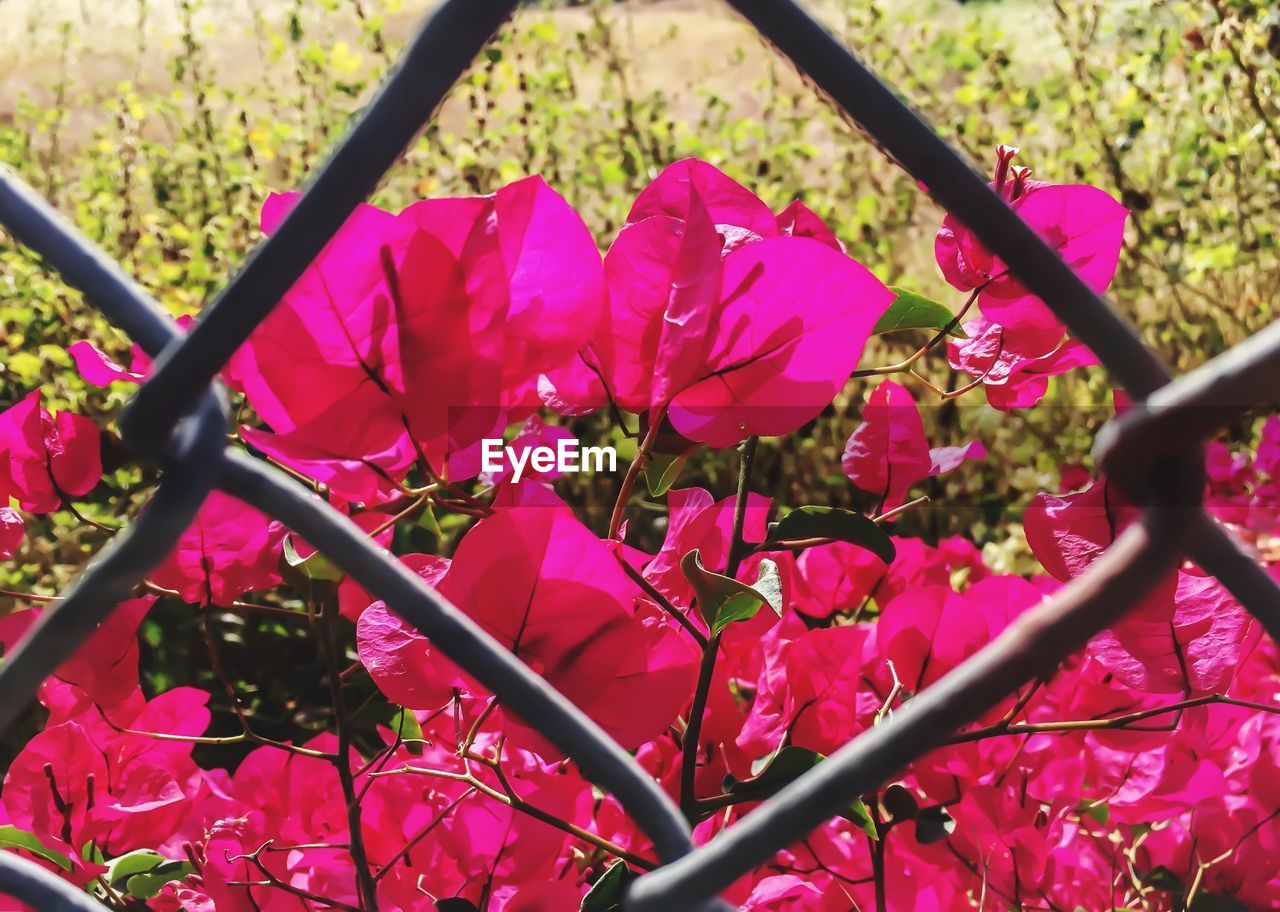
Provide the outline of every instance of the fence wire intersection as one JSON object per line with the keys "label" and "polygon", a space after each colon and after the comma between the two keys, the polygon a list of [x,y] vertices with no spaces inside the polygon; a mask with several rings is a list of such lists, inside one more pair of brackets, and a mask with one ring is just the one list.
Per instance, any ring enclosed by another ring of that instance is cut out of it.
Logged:
{"label": "fence wire intersection", "polygon": [[[576,762],[586,777],[614,794],[653,842],[662,866],[633,882],[624,901],[627,912],[729,911],[717,895],[739,877],[797,840],[1038,675],[1045,674],[1138,602],[1160,577],[1189,556],[1222,583],[1280,642],[1280,588],[1255,559],[1202,509],[1203,441],[1238,413],[1280,399],[1280,324],[1276,324],[1177,381],[1126,321],[1091,289],[992,191],[984,177],[794,0],[726,0],[946,209],[958,218],[1096,354],[1137,405],[1097,437],[1098,464],[1145,510],[1085,575],[1021,617],[999,637],[878,726],[866,731],[710,843],[695,850],[687,821],[659,785],[590,719],[408,569],[379,549],[360,528],[286,474],[226,443],[227,409],[217,374],[353,211],[373,190],[484,46],[518,5],[518,0],[446,0],[427,20],[384,85],[275,234],[262,243],[187,335],[105,255],[8,170],[0,166],[0,222],[154,358],[155,368],[120,418],[121,437],[134,452],[165,469],[161,484],[136,521],[95,558],[0,666],[0,731],[32,701],[40,683],[70,655],[169,551],[212,489],[220,489],[286,524],[401,616]],[[0,891],[46,912],[103,912],[96,900],[22,857],[0,851]]]}

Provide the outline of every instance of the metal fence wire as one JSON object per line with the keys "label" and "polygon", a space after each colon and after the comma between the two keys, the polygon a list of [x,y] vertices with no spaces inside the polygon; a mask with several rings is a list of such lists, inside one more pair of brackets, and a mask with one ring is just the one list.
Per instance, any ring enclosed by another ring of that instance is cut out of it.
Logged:
{"label": "metal fence wire", "polygon": [[[984,244],[1086,344],[1137,404],[1096,440],[1097,464],[1144,508],[1142,518],[1121,535],[1091,570],[1021,618],[990,644],[880,725],[863,733],[712,842],[695,850],[686,819],[653,779],[590,719],[400,563],[387,556],[355,524],[284,473],[226,444],[228,405],[215,376],[407,147],[472,60],[518,5],[518,0],[446,0],[427,20],[380,91],[275,234],[262,243],[187,335],[114,263],[9,171],[0,169],[0,222],[157,360],[154,375],[139,390],[118,422],[123,440],[139,456],[165,470],[154,500],[86,568],[0,667],[0,732],[30,703],[40,683],[72,653],[166,554],[214,487],[283,522],[411,624],[578,764],[586,777],[614,795],[653,842],[662,866],[632,882],[624,902],[627,912],[728,909],[719,892],[913,761],[1028,681],[1051,669],[1135,605],[1160,576],[1189,556],[1227,587],[1276,639],[1280,639],[1280,587],[1201,507],[1204,440],[1239,412],[1280,398],[1280,322],[1177,381],[1133,329],[1000,199],[977,171],[794,0],[726,0]],[[0,852],[0,891],[46,912],[103,912],[94,898],[13,853]]]}

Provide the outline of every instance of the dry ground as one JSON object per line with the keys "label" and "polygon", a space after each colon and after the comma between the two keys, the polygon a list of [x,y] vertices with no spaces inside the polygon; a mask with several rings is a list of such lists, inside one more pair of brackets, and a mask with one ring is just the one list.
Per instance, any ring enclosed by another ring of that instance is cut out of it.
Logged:
{"label": "dry ground", "polygon": [[[114,94],[119,83],[125,80],[142,89],[167,90],[172,81],[170,63],[183,44],[178,0],[0,0],[0,120],[10,115],[24,96],[47,108],[54,101],[60,80],[72,87],[64,105],[72,112],[65,131],[70,139],[87,137],[104,115],[94,102]],[[661,87],[677,95],[709,88],[750,114],[754,107],[752,91],[769,53],[746,25],[717,0],[633,0],[612,12],[621,20],[628,52],[639,61],[653,60],[655,65],[638,67],[640,90]],[[270,80],[272,67],[255,24],[255,9],[271,31],[281,32],[289,0],[204,0],[196,30],[216,69],[217,83],[231,89]],[[894,17],[927,17],[934,25],[973,15],[997,15],[1003,19],[1034,20],[1036,0],[1006,0],[962,6],[955,0],[881,0]],[[399,11],[389,17],[386,29],[395,44],[402,43],[437,0],[401,0]],[[356,41],[359,25],[344,3],[342,12],[323,14],[320,37],[323,42]],[[551,13],[526,11],[521,16],[551,15],[567,32],[587,20],[583,10],[565,9]],[[841,6],[862,0],[813,0],[808,5],[826,17],[839,18]]]}
{"label": "dry ground", "polygon": [[[116,85],[126,80],[141,88],[163,90],[172,82],[168,63],[182,45],[177,0],[0,0],[0,117],[11,113],[21,97],[27,97],[45,106],[55,99],[55,87],[63,79],[92,98],[113,93]],[[716,75],[733,49],[744,46],[752,58],[764,54],[747,27],[711,0],[663,0],[621,9],[627,44],[640,57],[662,48],[662,65],[642,68],[642,77],[654,86],[668,82],[671,73],[680,73],[682,82],[709,78],[711,87],[732,92],[738,80]],[[216,69],[217,82],[229,88],[270,78],[272,64],[265,59],[251,12],[256,5],[271,24],[279,27],[287,5],[285,0],[208,0],[197,18],[197,31]],[[400,11],[389,17],[387,31],[394,44],[404,41],[436,0],[403,0]],[[332,13],[322,22],[323,42],[356,41],[359,25],[350,13]],[[587,20],[583,11],[568,9],[549,14],[568,30]],[[74,134],[91,127],[101,114],[78,108],[71,129]],[[673,28],[681,36],[679,41],[670,40]],[[538,16],[546,13],[531,12],[520,15]]]}

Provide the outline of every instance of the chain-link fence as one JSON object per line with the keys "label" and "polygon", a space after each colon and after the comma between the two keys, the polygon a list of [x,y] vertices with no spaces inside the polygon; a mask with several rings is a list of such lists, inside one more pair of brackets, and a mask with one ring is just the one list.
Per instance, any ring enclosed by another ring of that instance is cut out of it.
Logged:
{"label": "chain-link fence", "polygon": [[[662,866],[631,884],[624,908],[638,912],[727,908],[716,896],[732,882],[817,827],[857,796],[869,792],[1031,679],[1044,674],[1126,613],[1161,576],[1189,556],[1223,583],[1275,637],[1280,637],[1280,587],[1202,508],[1202,441],[1240,412],[1280,397],[1280,323],[1176,382],[1128,324],[999,198],[983,178],[925,122],[793,0],[728,0],[786,57],[979,239],[1090,348],[1138,405],[1098,437],[1098,463],[1145,511],[1086,574],[1023,616],[994,641],[880,725],[868,730],[707,845],[695,850],[687,821],[659,785],[590,719],[404,566],[381,551],[359,527],[288,476],[225,441],[229,414],[216,374],[390,168],[489,39],[518,5],[517,0],[447,0],[426,22],[394,72],[275,234],[256,251],[187,335],[111,261],[9,172],[0,169],[0,222],[158,361],[152,378],[142,386],[118,423],[126,445],[165,470],[156,495],[136,520],[93,560],[0,667],[0,731],[9,725],[51,675],[167,553],[215,487],[283,522],[411,624],[578,764],[586,777],[614,795],[654,843]],[[0,852],[0,890],[44,911],[102,912],[92,897],[13,853]]]}

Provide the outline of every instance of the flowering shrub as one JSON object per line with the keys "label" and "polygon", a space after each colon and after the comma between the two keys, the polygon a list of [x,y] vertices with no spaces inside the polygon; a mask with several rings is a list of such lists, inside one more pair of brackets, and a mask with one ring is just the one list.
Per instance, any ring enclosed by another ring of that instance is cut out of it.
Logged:
{"label": "flowering shrub", "polygon": [[[1046,572],[1025,577],[993,572],[969,540],[901,538],[894,521],[923,505],[919,482],[985,456],[983,443],[931,448],[909,382],[948,402],[978,388],[1001,411],[1034,407],[1054,374],[1093,363],[1092,355],[954,218],[943,221],[935,248],[942,274],[967,297],[959,311],[882,283],[800,202],[775,215],[751,191],[693,159],[670,166],[639,197],[603,259],[581,218],[539,178],[518,181],[485,198],[425,200],[397,214],[362,206],[226,368],[224,379],[242,398],[235,435],[244,446],[298,475],[602,726],[671,793],[705,842],[861,732],[881,723],[1099,557],[1137,510],[1102,477],[1038,496],[1025,516],[1025,538]],[[410,626],[277,523],[217,492],[148,580],[40,690],[48,720],[12,763],[0,789],[0,846],[26,855],[120,910],[263,912],[278,910],[601,910],[617,908],[627,880],[656,865],[652,847],[618,803]],[[1187,563],[1072,660],[1046,674],[731,888],[726,897],[744,910],[1259,909],[1280,905],[1280,737],[1278,653],[1221,585]],[[266,737],[221,670],[216,637],[207,641],[220,694],[184,686],[144,695],[139,676],[138,628],[159,599],[303,622],[326,660],[331,724],[301,745]],[[90,492],[102,473],[101,431],[84,417],[46,411],[34,392],[0,416],[0,488],[17,507],[0,508],[0,550],[10,556],[23,540],[23,513],[46,513]],[[874,378],[840,461],[845,476],[878,503],[871,514],[771,500],[750,491],[755,454],[773,438],[804,431],[853,376]],[[1100,292],[1116,270],[1126,211],[1099,189],[1033,182],[1002,147],[993,186]],[[598,514],[557,494],[559,471],[531,458],[529,472],[482,471],[484,444],[507,433],[507,457],[567,440],[569,419],[603,409],[637,450],[612,507]],[[1210,508],[1273,559],[1280,491],[1280,422],[1267,421],[1254,454],[1209,450]],[[682,464],[699,447],[722,451],[741,479],[729,497],[678,484]],[[125,369],[83,341],[71,353],[89,383],[138,383],[151,368],[139,352]],[[924,329],[929,341],[899,365],[859,367],[870,335]],[[367,674],[385,711],[374,742],[353,738],[347,684]],[[964,384],[939,390],[913,368],[943,347]],[[442,554],[414,553],[410,528],[419,522],[460,531]],[[0,648],[13,650],[40,608],[0,615]],[[210,735],[210,700],[227,698],[238,716],[239,734]],[[230,770],[197,763],[197,751],[233,743],[250,748]],[[261,224],[270,233],[295,198],[269,200]],[[633,523],[664,536],[655,554],[640,549]],[[657,524],[635,502],[666,507]]]}

